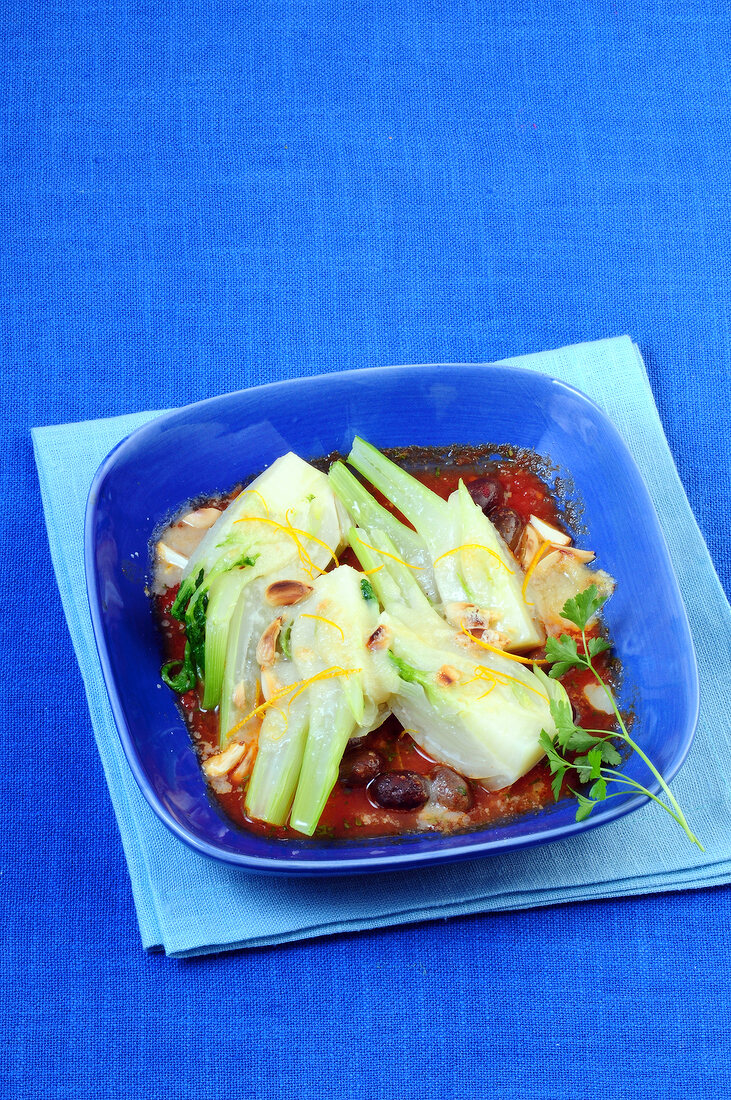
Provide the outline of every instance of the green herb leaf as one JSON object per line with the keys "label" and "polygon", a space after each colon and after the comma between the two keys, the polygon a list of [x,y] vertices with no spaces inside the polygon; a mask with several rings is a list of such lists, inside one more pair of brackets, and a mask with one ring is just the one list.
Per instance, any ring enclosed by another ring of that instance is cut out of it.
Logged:
{"label": "green herb leaf", "polygon": [[559,801],[565,773],[565,769],[564,771],[558,772],[553,776],[551,786],[555,801]]}
{"label": "green herb leaf", "polygon": [[253,567],[260,556],[259,554],[251,555],[246,554],[234,562],[230,567],[231,569],[236,568]]}
{"label": "green herb leaf", "polygon": [[562,757],[557,751],[550,735],[545,730],[541,730],[539,739],[541,745],[545,751],[551,773],[553,774],[560,770],[565,772],[572,765]]}
{"label": "green herb leaf", "polygon": [[290,622],[281,633],[278,640],[279,646],[284,658],[291,659],[291,639],[292,623]]}
{"label": "green herb leaf", "polygon": [[197,672],[198,676],[202,678],[204,674],[205,627],[206,611],[208,603],[208,593],[204,593],[189,604],[186,614],[186,628],[187,638],[190,645],[192,662]]}
{"label": "green herb leaf", "polygon": [[184,621],[186,609],[192,596],[203,581],[204,572],[202,568],[195,579],[191,576],[187,577],[181,584],[175,600],[170,609],[170,616],[180,621]]}
{"label": "green herb leaf", "polygon": [[580,593],[566,601],[562,609],[561,613],[564,618],[575,625],[581,630],[585,629],[589,621],[603,605],[606,601],[608,595],[599,595],[597,585],[591,584],[584,592]]}
{"label": "green herb leaf", "polygon": [[601,776],[601,772],[602,754],[601,747],[597,746],[588,751],[587,758],[591,768],[590,779],[599,779]]}
{"label": "green herb leaf", "polygon": [[606,798],[607,788],[607,781],[603,777],[594,782],[590,789],[589,794],[594,801],[604,800]]}
{"label": "green herb leaf", "polygon": [[620,754],[614,746],[609,740],[604,740],[601,746],[602,762],[611,766],[618,766],[622,763],[622,758]]}
{"label": "green herb leaf", "polygon": [[574,731],[569,738],[565,746],[569,751],[580,752],[587,752],[597,746],[601,739],[579,727],[574,727]]}
{"label": "green herb leaf", "polygon": [[[168,662],[161,667],[161,678],[165,684],[178,694],[182,694],[194,688],[197,678],[191,655],[190,644],[186,642],[183,661],[177,660]],[[180,665],[178,673],[173,675],[171,670]]]}
{"label": "green herb leaf", "polygon": [[600,653],[612,648],[612,643],[605,639],[596,637],[588,640],[587,644],[589,656],[593,657]]}
{"label": "green herb leaf", "polygon": [[546,658],[553,664],[548,674],[552,679],[560,678],[572,667],[586,667],[586,659],[577,653],[577,640],[564,633],[560,638],[548,637],[546,645]]}
{"label": "green herb leaf", "polygon": [[591,765],[586,754],[582,756],[577,756],[574,761],[573,766],[576,770],[581,784],[589,782],[591,775]]}
{"label": "green herb leaf", "polygon": [[[607,798],[607,785],[615,776],[602,770],[603,764],[614,768],[622,764],[622,757],[611,740],[620,739],[630,748],[638,752],[659,783],[668,801],[654,798],[680,825],[690,841],[703,851],[703,846],[692,832],[678,803],[660,773],[631,737],[616,703],[612,698],[612,706],[619,728],[616,734],[595,736],[575,725],[571,712],[563,701],[550,702],[551,713],[557,728],[557,742],[561,749],[582,754],[569,761],[562,757],[547,733],[543,730],[539,739],[547,755],[549,767],[553,776],[552,789],[557,801],[566,772],[573,769],[582,783],[591,783],[588,797],[572,789],[578,803],[576,821],[587,819],[597,802]],[[562,616],[580,630],[585,652],[579,655],[577,640],[564,633],[559,639],[550,636],[546,645],[546,656],[551,665],[548,676],[557,680],[573,667],[590,670],[599,682],[603,682],[591,659],[611,648],[611,643],[601,638],[586,639],[586,626],[606,600],[607,596],[599,596],[597,586],[592,584],[582,593],[566,601],[562,609]],[[639,784],[632,785],[654,799],[650,791]]]}
{"label": "green herb leaf", "polygon": [[573,791],[578,801],[578,808],[576,814],[576,821],[579,822],[587,818],[590,814],[596,804],[596,802],[584,796],[578,792]]}
{"label": "green herb leaf", "polygon": [[563,748],[567,748],[577,728],[574,722],[571,707],[569,703],[566,699],[551,699],[549,704],[550,712],[556,726],[558,744]]}
{"label": "green herb leaf", "polygon": [[365,577],[362,577],[360,583],[361,591],[363,598],[367,601],[376,601],[376,596],[373,588],[369,580]]}

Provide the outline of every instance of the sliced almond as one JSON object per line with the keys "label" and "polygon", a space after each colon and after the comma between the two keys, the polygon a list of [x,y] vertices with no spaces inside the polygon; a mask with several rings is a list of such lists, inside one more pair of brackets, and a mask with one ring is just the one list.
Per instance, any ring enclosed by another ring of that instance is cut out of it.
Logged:
{"label": "sliced almond", "polygon": [[383,625],[379,625],[367,640],[366,644],[367,648],[373,651],[381,650],[388,647],[390,639],[390,631]]}
{"label": "sliced almond", "polygon": [[458,645],[468,650],[474,654],[475,650],[480,648],[480,642],[484,642],[497,649],[508,652],[511,647],[511,640],[507,635],[492,628],[473,629],[469,635],[461,632],[455,635],[453,640]]}
{"label": "sliced almond", "polygon": [[576,561],[583,563],[587,563],[595,560],[596,555],[593,551],[580,549],[576,547],[567,547],[561,550],[560,553],[572,555]]}
{"label": "sliced almond", "polygon": [[597,555],[592,551],[568,546],[555,549],[542,558],[536,567],[536,572],[543,572],[562,567],[568,561],[584,564],[593,561]]}
{"label": "sliced almond", "polygon": [[528,522],[532,526],[542,541],[547,541],[555,546],[567,546],[572,542],[571,537],[564,532],[532,514]]}
{"label": "sliced almond", "polygon": [[478,635],[493,624],[498,617],[494,612],[486,613],[475,605],[470,603],[454,601],[444,605],[444,614],[450,624],[468,630],[473,634]]}
{"label": "sliced almond", "polygon": [[298,580],[279,580],[270,584],[265,591],[265,597],[268,603],[273,606],[290,606],[299,602],[312,592],[312,586]]}
{"label": "sliced almond", "polygon": [[539,573],[542,575],[558,567],[561,561],[561,552],[558,550],[553,550],[542,558],[535,567],[534,576]]}
{"label": "sliced almond", "polygon": [[203,765],[203,770],[209,778],[214,778],[224,776],[238,764],[248,751],[248,746],[234,741],[224,750],[205,761]]}
{"label": "sliced almond", "polygon": [[231,774],[231,780],[234,785],[240,785],[251,773],[256,754],[256,746],[252,744],[248,748],[246,753],[236,768]]}
{"label": "sliced almond", "polygon": [[264,700],[269,700],[279,690],[284,686],[280,681],[276,673],[269,669],[263,667],[261,677],[261,687]]}
{"label": "sliced almond", "polygon": [[207,507],[192,511],[183,516],[179,522],[184,525],[199,529],[208,529],[219,519],[222,513],[218,509],[211,507]]}
{"label": "sliced almond", "polygon": [[276,658],[276,642],[281,630],[284,619],[284,616],[278,616],[266,629],[263,633],[257,646],[256,655],[257,661],[262,668],[267,667],[273,664]]}
{"label": "sliced almond", "polygon": [[482,640],[492,646],[506,652],[511,651],[511,642],[509,636],[502,632],[493,629],[489,629],[483,632]]}
{"label": "sliced almond", "polygon": [[446,664],[439,669],[436,675],[436,682],[441,686],[447,687],[461,679],[462,675],[461,671],[453,666]]}
{"label": "sliced almond", "polygon": [[187,563],[188,557],[180,553],[162,540],[157,543],[156,549],[158,560],[166,565],[174,567],[179,569],[183,569]]}
{"label": "sliced almond", "polygon": [[562,547],[551,552],[537,564],[527,585],[526,596],[534,604],[549,634],[557,635],[567,629],[575,629],[560,615],[564,603],[586,589],[591,584],[595,584],[600,594],[609,596],[614,588],[614,580],[605,571],[588,568],[586,562],[592,561],[594,556],[591,551],[581,551],[571,547]]}
{"label": "sliced almond", "polygon": [[541,546],[542,540],[535,528],[529,523],[525,527],[518,546],[516,553],[517,558],[523,569],[527,570],[534,560]]}

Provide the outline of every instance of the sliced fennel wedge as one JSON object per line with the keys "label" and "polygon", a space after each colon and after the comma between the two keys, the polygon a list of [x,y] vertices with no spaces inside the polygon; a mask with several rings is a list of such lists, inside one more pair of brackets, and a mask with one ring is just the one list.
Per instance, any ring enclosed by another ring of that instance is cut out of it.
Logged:
{"label": "sliced fennel wedge", "polygon": [[[256,761],[246,791],[245,805],[248,816],[276,826],[284,825],[288,818],[299,778],[309,725],[310,700],[306,692],[293,699],[291,693],[266,710],[259,733]],[[281,691],[297,677],[297,670],[290,662],[280,668],[278,678],[272,680],[273,691]]]}
{"label": "sliced fennel wedge", "polygon": [[[229,730],[235,724],[230,709],[235,671],[226,672],[226,659],[237,663],[245,658],[231,640],[231,623],[235,616],[244,589],[258,578],[290,574],[313,579],[321,574],[336,555],[342,541],[342,512],[326,476],[292,453],[283,456],[236,497],[202,539],[186,565],[174,611],[185,609],[185,619],[189,632],[205,620],[204,679],[204,705],[208,710],[221,702],[224,683],[228,694],[223,706]],[[222,727],[221,744],[229,731]]]}
{"label": "sliced fennel wedge", "polygon": [[[502,648],[516,651],[532,648],[544,642],[544,632],[522,590],[524,577],[520,567],[490,521],[473,501],[464,484],[445,501],[362,439],[356,436],[348,461],[399,509],[421,537],[430,557],[436,586],[446,617],[459,628],[468,608],[473,606]],[[346,499],[344,479],[337,479],[336,490],[353,517],[357,517],[356,507]],[[369,511],[365,516],[369,535],[377,524],[377,515]],[[392,538],[393,523],[384,532]]]}
{"label": "sliced fennel wedge", "polygon": [[[371,652],[366,643],[378,625],[379,605],[363,593],[361,573],[344,565],[316,579],[311,595],[286,613],[283,629],[288,631],[290,657],[279,656],[269,674],[278,682],[294,686],[291,693],[276,700],[281,719],[267,712],[260,735],[259,750],[246,799],[247,813],[262,820],[281,825],[282,807],[291,808],[290,827],[308,835],[313,834],[338,775],[338,768],[348,740],[380,725],[388,712],[384,707],[396,684],[396,675],[384,652]],[[306,710],[304,722],[297,716]]]}
{"label": "sliced fennel wedge", "polygon": [[[430,755],[494,790],[509,785],[531,768],[545,755],[539,739],[543,728],[552,737],[556,732],[549,705],[550,697],[544,682],[527,668],[504,656],[488,653],[441,618],[424,597],[407,565],[397,560],[392,543],[384,533],[375,530],[369,534],[375,549],[366,544],[357,530],[351,529],[348,540],[367,570],[380,560],[382,565],[370,578],[385,609],[379,621],[386,634],[399,681],[389,705],[413,738]],[[562,685],[556,684],[555,691],[563,693]]]}

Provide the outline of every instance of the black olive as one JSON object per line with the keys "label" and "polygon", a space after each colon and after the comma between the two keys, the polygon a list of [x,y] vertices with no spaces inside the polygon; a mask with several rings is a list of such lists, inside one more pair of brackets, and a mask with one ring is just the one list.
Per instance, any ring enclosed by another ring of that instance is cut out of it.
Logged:
{"label": "black olive", "polygon": [[384,762],[380,754],[372,750],[356,749],[345,754],[340,764],[339,779],[341,784],[347,788],[364,787],[379,774],[383,767]]}
{"label": "black olive", "polygon": [[467,812],[472,806],[473,801],[472,794],[468,781],[451,768],[439,766],[431,776],[431,800],[448,810]]}
{"label": "black olive", "polygon": [[486,475],[475,478],[466,485],[473,500],[486,514],[501,504],[503,497],[503,492],[501,484],[494,476]]}
{"label": "black olive", "polygon": [[520,517],[513,509],[506,507],[500,507],[490,513],[489,518],[509,548],[513,551],[517,548],[523,531],[524,525]]}
{"label": "black olive", "polygon": [[424,777],[410,771],[393,771],[381,773],[369,784],[368,793],[377,804],[385,808],[403,811],[413,810],[421,807],[427,802],[429,795],[428,784]]}

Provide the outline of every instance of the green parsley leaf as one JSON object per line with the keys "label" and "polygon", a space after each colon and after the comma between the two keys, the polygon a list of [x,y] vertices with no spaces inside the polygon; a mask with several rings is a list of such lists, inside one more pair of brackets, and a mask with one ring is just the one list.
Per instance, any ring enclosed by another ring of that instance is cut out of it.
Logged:
{"label": "green parsley leaf", "polygon": [[609,740],[604,740],[601,747],[602,758],[602,762],[611,766],[619,766],[622,761],[621,755]]}
{"label": "green parsley leaf", "polygon": [[577,651],[577,641],[566,634],[562,634],[560,638],[548,637],[546,645],[546,656],[548,661],[553,663],[548,675],[554,679],[562,677],[571,667],[586,667],[585,657],[579,655]]}
{"label": "green parsley leaf", "polygon": [[573,761],[573,766],[577,771],[581,782],[586,783],[595,779],[601,778],[601,769],[602,755],[600,747],[592,747],[586,755],[578,757]]}
{"label": "green parsley leaf", "polygon": [[589,791],[590,797],[595,801],[603,800],[606,798],[607,786],[607,779],[601,778],[594,782]]}
{"label": "green parsley leaf", "polygon": [[550,712],[556,726],[557,732],[557,742],[563,748],[569,747],[568,744],[577,728],[574,722],[571,707],[569,703],[566,699],[551,699],[549,703]]}
{"label": "green parsley leaf", "polygon": [[595,747],[602,739],[579,727],[575,726],[571,735],[568,739],[564,747],[570,751],[581,752],[586,752]]}
{"label": "green parsley leaf", "polygon": [[542,729],[539,737],[540,743],[546,754],[552,775],[559,770],[565,771],[571,766],[557,751],[550,735]]}
{"label": "green parsley leaf", "polygon": [[563,617],[577,626],[580,630],[584,630],[590,620],[606,601],[608,595],[599,595],[596,584],[591,584],[584,592],[580,593],[566,601],[561,612]]}
{"label": "green parsley leaf", "polygon": [[588,640],[588,648],[589,656],[593,657],[600,653],[612,648],[612,643],[602,638],[592,638]]}
{"label": "green parsley leaf", "polygon": [[597,803],[577,792],[573,790],[578,802],[578,808],[576,814],[576,821],[579,822],[587,818],[590,814]]}

